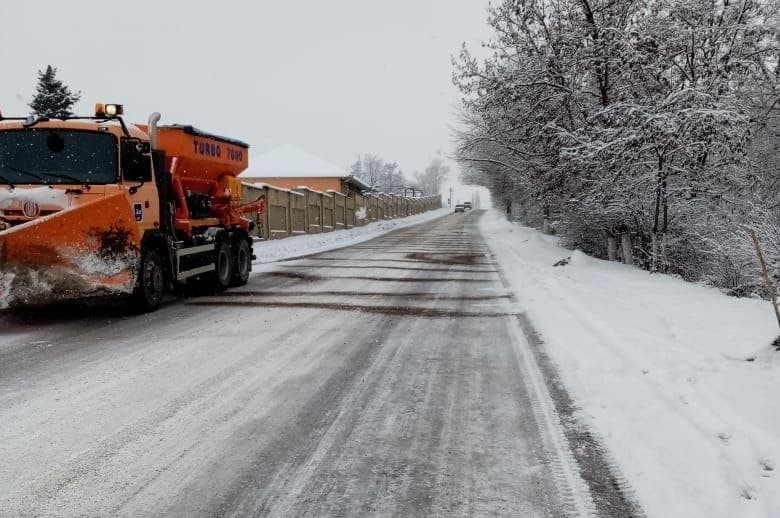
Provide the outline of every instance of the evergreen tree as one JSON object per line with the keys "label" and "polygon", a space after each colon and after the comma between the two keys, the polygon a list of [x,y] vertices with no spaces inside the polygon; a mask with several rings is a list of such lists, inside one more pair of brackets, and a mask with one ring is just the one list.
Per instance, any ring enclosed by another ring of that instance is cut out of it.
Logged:
{"label": "evergreen tree", "polygon": [[60,118],[73,116],[71,108],[80,98],[80,92],[73,92],[61,81],[56,78],[57,69],[48,64],[45,72],[38,71],[38,84],[36,88],[37,92],[32,101],[29,105],[32,110],[32,114],[43,117],[54,118]]}

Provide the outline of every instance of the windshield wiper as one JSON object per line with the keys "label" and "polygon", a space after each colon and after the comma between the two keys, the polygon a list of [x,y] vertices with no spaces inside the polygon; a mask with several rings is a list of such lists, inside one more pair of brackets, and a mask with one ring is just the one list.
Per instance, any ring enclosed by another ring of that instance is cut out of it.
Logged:
{"label": "windshield wiper", "polygon": [[15,185],[9,180],[5,177],[1,175],[0,176],[0,181],[1,181],[9,185],[10,188],[13,189],[15,188]]}
{"label": "windshield wiper", "polygon": [[40,181],[44,184],[49,185],[45,178],[35,173],[14,167],[15,166],[6,165],[7,168],[14,171],[34,178]]}
{"label": "windshield wiper", "polygon": [[87,190],[91,190],[91,186],[84,180],[75,177],[70,175],[57,173],[44,172],[43,175],[53,177],[59,178],[65,180],[69,180],[77,184],[83,185]]}

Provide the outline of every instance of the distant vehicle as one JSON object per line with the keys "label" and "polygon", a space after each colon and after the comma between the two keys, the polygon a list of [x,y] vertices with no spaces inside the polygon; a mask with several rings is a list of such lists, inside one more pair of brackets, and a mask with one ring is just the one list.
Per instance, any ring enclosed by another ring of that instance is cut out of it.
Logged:
{"label": "distant vehicle", "polygon": [[464,204],[457,204],[454,209],[454,212],[465,212],[466,207],[465,206]]}
{"label": "distant vehicle", "polygon": [[464,202],[463,204],[465,208],[471,210],[472,208],[472,203],[470,202]]}

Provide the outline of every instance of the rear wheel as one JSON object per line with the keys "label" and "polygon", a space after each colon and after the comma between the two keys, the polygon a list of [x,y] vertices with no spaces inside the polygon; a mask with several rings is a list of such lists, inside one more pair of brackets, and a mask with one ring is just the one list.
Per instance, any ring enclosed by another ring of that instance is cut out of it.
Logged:
{"label": "rear wheel", "polygon": [[215,252],[215,269],[208,277],[209,288],[215,292],[221,292],[225,290],[230,286],[233,276],[233,261],[231,251],[229,244],[226,240],[222,239],[217,244]]}
{"label": "rear wheel", "polygon": [[232,280],[232,286],[242,286],[247,284],[251,270],[251,264],[252,258],[251,248],[249,242],[245,237],[240,237],[235,252],[235,259],[233,267]]}
{"label": "rear wheel", "polygon": [[133,293],[131,302],[134,308],[139,311],[146,312],[152,311],[158,308],[162,301],[165,289],[165,275],[163,265],[158,251],[152,249],[144,252],[142,258],[138,281],[136,288]]}

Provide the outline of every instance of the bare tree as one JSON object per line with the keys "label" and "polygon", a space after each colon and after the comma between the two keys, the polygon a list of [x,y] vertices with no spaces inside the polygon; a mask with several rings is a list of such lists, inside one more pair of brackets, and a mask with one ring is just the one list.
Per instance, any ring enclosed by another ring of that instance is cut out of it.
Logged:
{"label": "bare tree", "polygon": [[363,177],[372,187],[378,185],[381,181],[384,168],[384,160],[377,155],[368,153],[362,157],[362,173]]}
{"label": "bare tree", "polygon": [[352,164],[350,170],[352,174],[361,178],[374,188],[389,193],[402,193],[406,182],[406,179],[397,162],[386,161],[378,155],[369,153],[358,157],[358,160]]}
{"label": "bare tree", "polygon": [[442,182],[449,173],[450,168],[445,163],[443,158],[436,156],[422,173],[415,173],[414,178],[416,185],[427,195],[434,195],[440,192]]}

